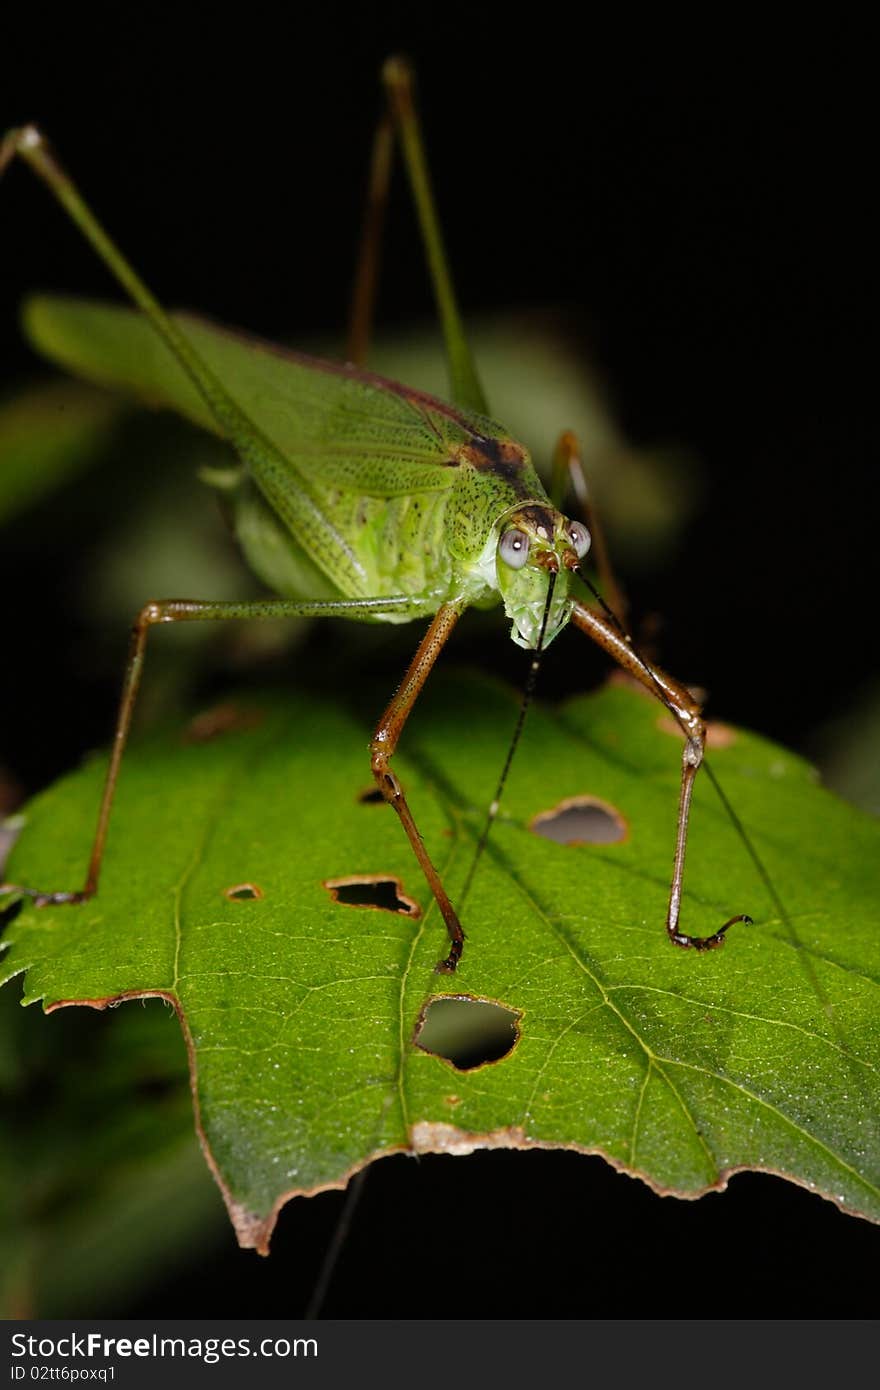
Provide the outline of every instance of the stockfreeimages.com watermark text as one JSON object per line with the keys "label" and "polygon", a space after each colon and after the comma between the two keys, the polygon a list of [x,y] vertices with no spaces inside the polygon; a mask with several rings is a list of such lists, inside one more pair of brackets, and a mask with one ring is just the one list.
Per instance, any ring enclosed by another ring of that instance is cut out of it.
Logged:
{"label": "stockfreeimages.com watermark text", "polygon": [[[16,1333],[11,1337],[11,1357],[43,1362],[52,1359],[109,1359],[122,1358],[200,1360],[207,1364],[214,1364],[224,1359],[245,1358],[265,1358],[318,1357],[318,1344],[316,1338],[250,1337],[227,1338],[167,1337],[155,1333],[139,1337],[109,1337],[97,1331],[82,1334],[72,1333],[55,1338]],[[13,1366],[13,1379],[24,1379],[28,1374],[26,1364]],[[94,1378],[87,1371],[79,1377],[71,1374],[63,1378]]]}

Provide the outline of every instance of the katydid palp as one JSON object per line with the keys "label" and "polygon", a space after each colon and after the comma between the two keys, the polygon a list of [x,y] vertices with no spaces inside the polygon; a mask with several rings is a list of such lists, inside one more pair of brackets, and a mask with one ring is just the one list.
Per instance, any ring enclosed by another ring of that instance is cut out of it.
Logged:
{"label": "katydid palp", "polygon": [[[704,950],[721,945],[737,914],[706,936],[689,935],[679,926],[691,791],[704,754],[705,732],[699,705],[688,690],[642,658],[606,603],[601,611],[582,601],[571,583],[591,545],[591,527],[560,512],[566,474],[583,485],[576,440],[564,433],[555,459],[553,497],[546,492],[526,449],[490,417],[462,327],[437,220],[407,65],[391,59],[383,71],[389,104],[376,134],[367,216],[354,304],[348,363],[337,364],[271,348],[188,316],[167,314],[104,231],[34,126],[10,131],[0,148],[0,174],[18,154],[42,177],[140,311],[91,307],[92,325],[114,325],[133,347],[123,360],[109,361],[80,338],[64,346],[64,306],[51,306],[56,328],[54,355],[79,373],[171,406],[226,439],[238,455],[239,467],[222,482],[237,537],[252,570],[280,597],[239,603],[165,599],[145,604],[135,622],[116,730],[86,881],[80,890],[46,891],[5,884],[0,891],[28,895],[40,905],[83,902],[97,893],[114,792],[143,667],[148,632],[155,623],[290,616],[335,617],[399,623],[428,617],[429,626],[371,741],[372,771],[382,795],[396,810],[442,914],[451,944],[437,970],[454,972],[463,950],[463,927],[427,852],[391,762],[407,717],[456,622],[467,607],[503,604],[515,643],[539,655],[569,622],[602,647],[670,711],[685,735],[678,814],[666,926],[672,944]],[[395,136],[402,147],[442,322],[453,405],[372,374],[361,366],[371,317],[382,217]]]}

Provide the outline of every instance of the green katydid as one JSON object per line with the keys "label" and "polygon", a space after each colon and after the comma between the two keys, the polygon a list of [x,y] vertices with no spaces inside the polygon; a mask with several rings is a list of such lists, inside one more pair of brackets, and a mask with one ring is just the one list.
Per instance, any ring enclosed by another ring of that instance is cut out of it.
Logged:
{"label": "green katydid", "polygon": [[[539,655],[569,622],[599,644],[671,712],[685,735],[677,827],[666,927],[673,944],[703,950],[719,946],[739,914],[705,937],[682,932],[680,914],[689,811],[694,780],[703,759],[705,729],[699,706],[687,689],[642,658],[606,603],[600,611],[581,602],[570,584],[591,544],[591,529],[558,510],[567,473],[579,492],[585,487],[575,440],[563,434],[554,465],[554,498],[548,495],[525,448],[490,418],[459,316],[436,214],[407,65],[395,58],[383,70],[388,102],[375,142],[367,220],[353,310],[349,363],[337,364],[269,348],[187,316],[168,316],[104,231],[34,126],[10,131],[0,148],[0,173],[19,154],[41,176],[140,310],[96,309],[93,315],[130,318],[124,329],[133,350],[125,362],[89,361],[88,343],[54,350],[73,369],[170,405],[230,442],[241,464],[224,482],[236,533],[249,565],[279,597],[242,603],[163,599],[145,604],[135,622],[116,730],[85,884],[77,891],[50,892],[4,884],[0,891],[30,895],[38,905],[83,902],[97,892],[112,803],[142,671],[148,632],[155,623],[294,616],[401,622],[429,618],[429,626],[372,739],[372,771],[382,795],[397,811],[446,924],[451,948],[437,969],[454,972],[465,940],[461,922],[426,851],[391,760],[407,717],[456,622],[467,607],[503,603],[515,642]],[[453,405],[371,374],[361,367],[372,310],[378,244],[395,134],[400,141],[418,214],[443,328]]]}

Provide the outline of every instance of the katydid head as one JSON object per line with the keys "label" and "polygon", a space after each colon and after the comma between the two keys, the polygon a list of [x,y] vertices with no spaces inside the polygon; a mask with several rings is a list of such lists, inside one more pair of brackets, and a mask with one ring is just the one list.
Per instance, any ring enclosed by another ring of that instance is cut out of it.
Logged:
{"label": "katydid head", "polygon": [[[504,518],[496,553],[496,577],[507,615],[512,621],[512,640],[526,649],[536,649],[544,626],[543,649],[566,624],[570,615],[572,601],[568,593],[568,578],[590,547],[590,532],[579,522],[569,520],[549,505],[530,503],[517,508]],[[545,613],[551,573],[557,575],[549,610]]]}

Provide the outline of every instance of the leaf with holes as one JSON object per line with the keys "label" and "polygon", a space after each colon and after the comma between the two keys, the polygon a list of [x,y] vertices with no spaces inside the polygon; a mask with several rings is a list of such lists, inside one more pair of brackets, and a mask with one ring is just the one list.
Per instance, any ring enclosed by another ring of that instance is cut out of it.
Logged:
{"label": "leaf with holes", "polygon": [[[444,930],[392,811],[367,793],[366,727],[343,708],[301,696],[240,703],[239,715],[140,743],[126,759],[99,898],[77,908],[24,908],[6,931],[5,979],[26,972],[26,1000],[56,1006],[159,995],[175,1004],[188,1041],[200,1135],[243,1244],[266,1248],[279,1208],[288,1197],[340,1184],[371,1159],[399,1150],[464,1153],[481,1146],[566,1147],[597,1153],[663,1192],[697,1196],[744,1167],[773,1171],[818,1191],[848,1211],[880,1220],[879,946],[875,929],[879,858],[877,824],[822,790],[803,761],[751,735],[716,729],[712,759],[785,904],[788,922],[781,919],[707,782],[698,788],[683,918],[687,931],[709,933],[733,912],[750,912],[756,926],[734,928],[724,950],[701,954],[673,949],[663,927],[677,795],[678,739],[652,701],[614,683],[595,696],[532,713],[494,833],[463,911],[468,944],[457,976],[439,977],[432,968],[445,950]],[[517,696],[484,679],[462,677],[435,681],[414,715],[396,762],[428,845],[454,898],[463,881],[514,720]],[[98,759],[33,802],[10,872],[18,880],[55,888],[80,880],[103,768]],[[490,1064],[455,1067],[422,1029],[436,998],[503,1005],[507,1040]]]}

